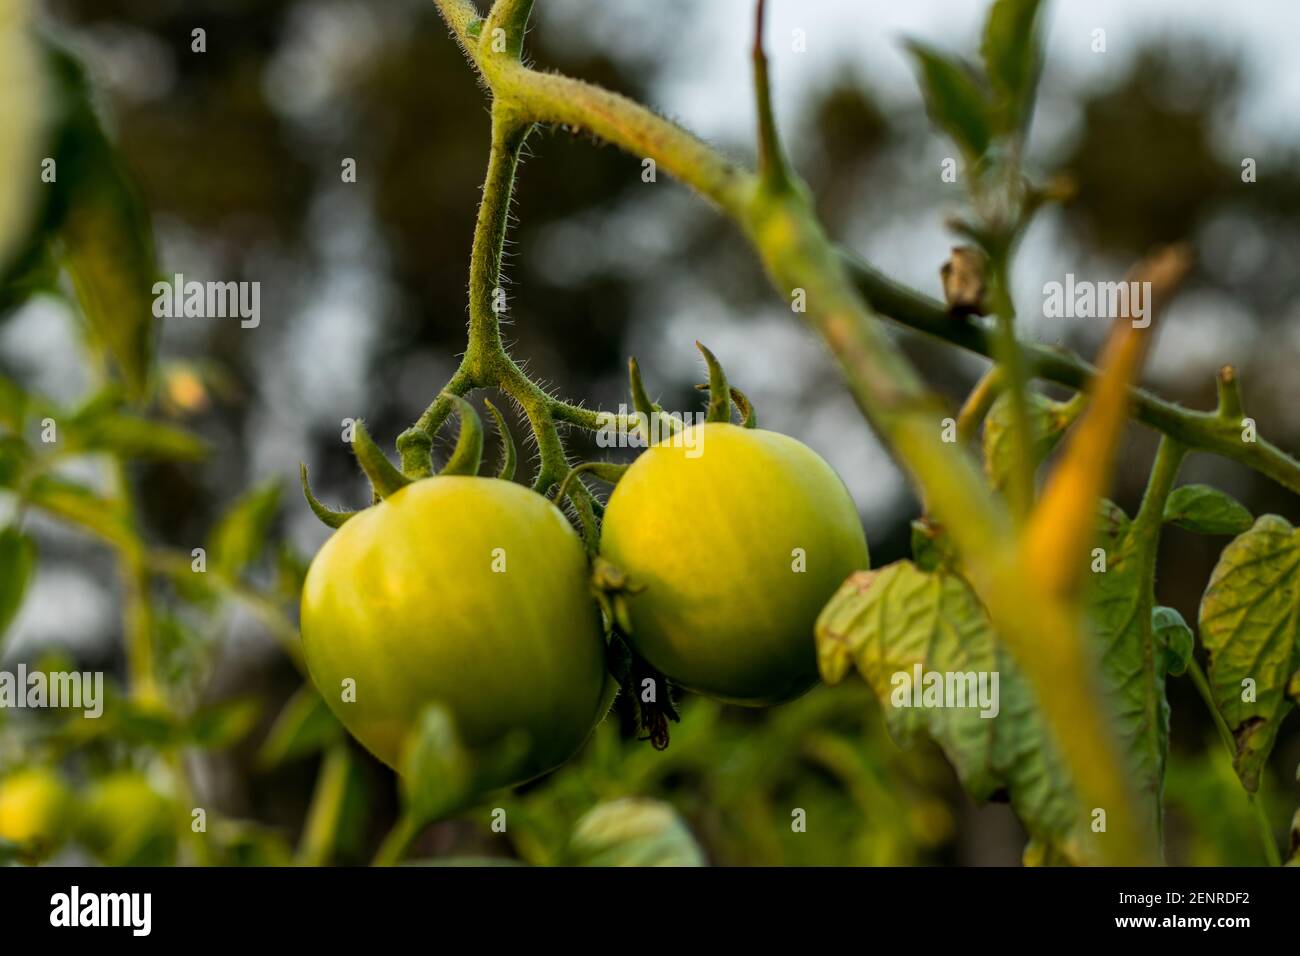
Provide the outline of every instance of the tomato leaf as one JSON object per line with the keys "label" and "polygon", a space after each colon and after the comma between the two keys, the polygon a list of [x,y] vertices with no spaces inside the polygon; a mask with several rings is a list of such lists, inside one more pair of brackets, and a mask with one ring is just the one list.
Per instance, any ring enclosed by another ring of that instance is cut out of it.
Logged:
{"label": "tomato leaf", "polygon": [[218,749],[228,747],[243,740],[256,724],[261,714],[262,702],[255,698],[237,698],[224,701],[198,711],[186,721],[184,732],[189,741],[200,748]]}
{"label": "tomato leaf", "polygon": [[17,614],[26,592],[36,560],[36,549],[33,541],[16,527],[0,528],[0,649],[8,628]]}
{"label": "tomato leaf", "polygon": [[324,749],[342,737],[342,728],[318,693],[311,686],[303,685],[283,706],[259,751],[258,762],[262,768],[272,768],[292,760]]}
{"label": "tomato leaf", "polygon": [[[1010,393],[1003,392],[993,403],[984,422],[982,437],[985,471],[993,487],[1000,490],[1007,486],[1014,466],[1014,430],[1013,409]],[[1053,401],[1037,393],[1031,392],[1026,395],[1030,426],[1035,439],[1032,450],[1034,466],[1040,464],[1059,442],[1071,419],[1065,404]]]}
{"label": "tomato leaf", "polygon": [[473,868],[490,867],[527,867],[527,863],[507,857],[466,856],[464,857],[446,857],[404,861],[402,865],[406,867],[469,867]]}
{"label": "tomato leaf", "polygon": [[241,497],[226,511],[213,530],[209,544],[210,558],[215,569],[228,576],[235,577],[257,560],[265,546],[271,526],[278,512],[281,490],[279,483],[272,481],[256,487]]}
{"label": "tomato leaf", "polygon": [[114,362],[132,400],[145,396],[154,347],[153,287],[157,274],[153,249],[150,220],[97,117],[83,69],[69,53],[50,46],[50,61],[58,78],[64,120],[54,151],[58,172],[57,188],[50,217],[57,223],[59,249],[72,280],[92,340],[104,348]]}
{"label": "tomato leaf", "polygon": [[1174,610],[1154,608],[1153,576],[1155,540],[1143,534],[1126,518],[1119,520],[1112,505],[1104,509],[1097,545],[1105,551],[1105,571],[1094,569],[1089,578],[1086,607],[1092,632],[1100,647],[1100,669],[1117,736],[1127,758],[1134,790],[1141,799],[1154,827],[1160,812],[1161,789],[1168,755],[1170,710],[1166,695],[1167,654],[1154,629],[1159,623],[1164,635],[1181,649],[1181,638],[1173,631],[1183,622]]}
{"label": "tomato leaf", "polygon": [[1200,605],[1200,638],[1209,652],[1209,679],[1216,702],[1238,745],[1234,764],[1244,787],[1252,793],[1258,789],[1261,769],[1273,746],[1280,723],[1295,704],[1288,697],[1288,683],[1300,667],[1300,533],[1281,517],[1266,514],[1223,550]]}
{"label": "tomato leaf", "polygon": [[[996,637],[984,609],[965,581],[953,573],[924,571],[903,560],[876,571],[852,575],[823,610],[816,627],[819,664],[826,683],[838,683],[854,666],[879,699],[890,734],[901,746],[909,746],[923,730],[937,742],[955,768],[965,788],[978,801],[1005,794],[1032,837],[1052,846],[1076,863],[1085,859],[1085,817],[1072,789],[1057,748],[1041,715],[1031,686]],[[966,706],[914,706],[916,694],[936,672],[945,680],[952,674],[955,687],[972,688],[966,675],[975,676],[974,703],[966,697]],[[977,692],[981,674],[990,693],[996,673],[995,707],[980,707]],[[914,682],[918,667],[923,678],[920,687]]]}
{"label": "tomato leaf", "polygon": [[1027,121],[1041,65],[1037,34],[1037,19],[1041,0],[996,0],[991,7],[986,21],[980,53],[997,101],[994,123],[999,132],[1010,133],[1023,129]]}
{"label": "tomato leaf", "polygon": [[673,807],[661,801],[638,798],[624,798],[599,804],[586,813],[576,824],[568,851],[574,865],[600,867],[620,866],[625,867],[698,867],[706,865],[704,853],[687,827]]}
{"label": "tomato leaf", "polygon": [[47,155],[48,120],[52,113],[53,86],[45,57],[34,38],[32,18],[37,9],[24,4],[6,4],[0,20],[0,122],[0,167],[7,171],[0,184],[0,276],[19,257],[37,217],[43,185],[39,183],[41,159]]}
{"label": "tomato leaf", "polygon": [[407,741],[401,762],[403,794],[407,813],[413,820],[422,825],[442,818],[463,806],[472,793],[473,774],[470,755],[461,742],[449,710],[435,703],[425,709]]}
{"label": "tomato leaf", "polygon": [[972,163],[987,152],[991,139],[989,100],[976,75],[969,65],[922,43],[914,41],[906,44],[920,73],[918,79],[931,121],[952,139]]}
{"label": "tomato leaf", "polygon": [[26,499],[32,504],[64,521],[84,529],[114,544],[128,546],[134,541],[134,535],[119,502],[105,498],[86,488],[68,480],[48,475],[35,479],[26,489]]}
{"label": "tomato leaf", "polygon": [[198,460],[205,456],[208,447],[202,440],[188,431],[173,426],[127,414],[97,410],[92,414],[74,417],[65,424],[68,451],[109,452],[128,459],[153,458],[180,460]]}
{"label": "tomato leaf", "polygon": [[1253,523],[1251,512],[1229,495],[1210,486],[1199,484],[1189,484],[1174,489],[1170,494],[1165,507],[1164,520],[1191,531],[1213,535],[1238,535],[1249,529]]}
{"label": "tomato leaf", "polygon": [[0,376],[0,423],[16,434],[21,434],[25,425],[28,402],[28,397],[19,384],[4,376]]}
{"label": "tomato leaf", "polygon": [[1158,606],[1153,611],[1153,635],[1156,641],[1156,645],[1164,650],[1166,669],[1169,674],[1177,676],[1185,672],[1194,650],[1194,635],[1178,611],[1170,607]]}

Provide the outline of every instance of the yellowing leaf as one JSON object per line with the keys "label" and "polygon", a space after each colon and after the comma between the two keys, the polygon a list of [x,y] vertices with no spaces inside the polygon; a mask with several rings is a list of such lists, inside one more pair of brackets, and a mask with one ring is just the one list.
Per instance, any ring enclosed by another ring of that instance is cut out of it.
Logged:
{"label": "yellowing leaf", "polygon": [[0,170],[6,171],[0,179],[0,277],[4,276],[28,240],[46,185],[41,183],[41,161],[48,153],[48,122],[51,115],[51,84],[45,59],[31,32],[31,13],[34,5],[24,0],[0,0]]}
{"label": "yellowing leaf", "polygon": [[1234,735],[1237,747],[1235,766],[1245,788],[1253,792],[1258,788],[1260,771],[1273,746],[1280,723],[1295,704],[1288,697],[1288,683],[1300,667],[1300,533],[1281,517],[1267,514],[1225,548],[1213,572],[1199,610],[1201,641],[1210,653],[1209,680],[1218,707]]}
{"label": "yellowing leaf", "polygon": [[634,867],[656,866],[669,867],[697,867],[705,865],[704,854],[685,824],[671,806],[660,801],[636,798],[625,798],[597,805],[578,821],[572,837],[570,852],[576,865],[606,867],[613,866]]}
{"label": "yellowing leaf", "polygon": [[[1086,838],[1085,817],[1030,685],[994,633],[987,614],[967,584],[954,573],[923,571],[905,560],[876,571],[854,574],[824,608],[815,628],[820,664],[826,682],[836,683],[854,666],[879,699],[891,735],[904,746],[924,731],[938,743],[972,796],[983,801],[1004,793],[1031,835],[1078,863],[1087,859],[1094,848]],[[964,707],[960,699],[944,700],[942,706],[915,705],[916,673],[936,674],[966,694]],[[979,674],[985,675],[986,701],[996,686],[996,708],[980,706]]]}

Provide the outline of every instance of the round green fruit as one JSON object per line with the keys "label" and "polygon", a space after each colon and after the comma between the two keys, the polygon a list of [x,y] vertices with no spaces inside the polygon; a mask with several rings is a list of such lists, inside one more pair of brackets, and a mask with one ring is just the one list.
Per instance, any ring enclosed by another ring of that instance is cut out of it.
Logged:
{"label": "round green fruit", "polygon": [[42,767],[28,767],[0,779],[0,838],[34,850],[38,856],[44,857],[55,851],[64,842],[71,825],[73,800],[68,788],[58,772]]}
{"label": "round green fruit", "polygon": [[448,708],[463,743],[489,767],[493,748],[511,736],[525,740],[526,751],[508,770],[485,770],[476,783],[483,788],[523,782],[560,765],[580,747],[606,710],[604,642],[599,613],[588,586],[588,562],[582,542],[562,513],[545,498],[518,484],[490,478],[443,476],[413,482],[345,523],[326,543],[309,568],[302,595],[301,630],[306,660],[313,679],[334,713],[358,740],[389,766],[399,766],[405,738],[425,707],[436,702]]}
{"label": "round green fruit", "polygon": [[868,566],[867,545],[853,501],[835,471],[810,448],[783,434],[720,423],[705,423],[647,449],[624,474],[612,494],[603,521],[601,552],[645,590],[628,597],[632,645],[652,666],[682,687],[729,702],[754,706],[777,703],[805,692],[818,679],[813,628],[821,608],[850,573]]}
{"label": "round green fruit", "polygon": [[77,832],[78,840],[102,862],[111,866],[165,866],[174,863],[177,841],[178,810],[172,800],[155,789],[144,774],[134,771],[119,771],[94,781],[84,794],[79,810]]}

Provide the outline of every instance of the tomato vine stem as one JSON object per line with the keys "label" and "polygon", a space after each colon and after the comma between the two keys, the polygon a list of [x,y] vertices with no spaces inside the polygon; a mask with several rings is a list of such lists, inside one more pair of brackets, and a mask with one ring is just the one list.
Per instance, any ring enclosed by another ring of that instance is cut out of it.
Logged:
{"label": "tomato vine stem", "polygon": [[[1300,462],[1260,436],[1255,442],[1242,442],[1240,418],[1214,411],[1190,410],[1141,388],[1129,386],[1129,394],[1135,419],[1179,441],[1192,450],[1210,452],[1251,468],[1300,495]],[[962,349],[992,359],[996,357],[995,334],[985,325],[975,321],[955,322],[941,302],[893,280],[849,252],[841,251],[852,282],[877,313],[893,322]],[[1097,375],[1096,367],[1069,350],[1023,341],[1019,342],[1030,375],[1079,391],[1086,390]]]}
{"label": "tomato vine stem", "polygon": [[1152,766],[1160,766],[1162,771],[1154,783],[1155,793],[1143,794],[1155,828],[1158,844],[1163,848],[1164,828],[1163,797],[1163,756],[1160,752],[1158,729],[1161,723],[1160,711],[1164,698],[1157,669],[1160,665],[1152,620],[1155,604],[1155,575],[1158,551],[1166,504],[1188,450],[1176,441],[1164,436],[1160,443],[1140,507],[1129,533],[1138,544],[1135,555],[1140,592],[1135,614],[1142,634],[1142,694],[1144,741]]}

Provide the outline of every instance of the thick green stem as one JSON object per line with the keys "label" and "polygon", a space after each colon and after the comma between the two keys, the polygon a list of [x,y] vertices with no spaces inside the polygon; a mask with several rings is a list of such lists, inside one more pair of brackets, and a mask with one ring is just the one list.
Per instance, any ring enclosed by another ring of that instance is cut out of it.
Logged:
{"label": "thick green stem", "polygon": [[999,254],[992,262],[994,310],[997,316],[998,333],[995,343],[995,356],[1004,376],[1004,388],[1010,397],[1012,428],[1012,464],[1007,485],[1008,498],[1017,523],[1024,523],[1033,507],[1035,470],[1033,455],[1034,437],[1030,418],[1027,391],[1028,377],[1015,329],[1015,311],[1009,288],[1009,277],[1005,255]]}
{"label": "thick green stem", "polygon": [[[481,38],[486,38],[487,49],[482,54],[488,56],[494,55],[508,57],[517,62],[521,57],[525,32],[533,5],[533,0],[496,0],[481,32]],[[501,49],[497,50],[493,44],[499,39],[496,31],[500,31]]]}
{"label": "thick green stem", "polygon": [[504,353],[500,332],[500,316],[506,311],[506,300],[501,281],[501,261],[508,224],[513,185],[520,152],[532,123],[517,121],[510,112],[497,106],[493,110],[491,151],[475,231],[470,269],[469,322],[469,343],[465,361],[477,385],[485,375],[485,365]]}
{"label": "thick green stem", "polygon": [[655,160],[656,166],[692,188],[735,217],[740,217],[757,185],[756,176],[723,158],[711,147],[678,126],[623,96],[569,77],[527,69],[516,63],[480,63],[497,99],[511,101],[519,112],[537,123],[556,124],[583,129],[642,158]]}
{"label": "thick green stem", "polygon": [[296,856],[297,864],[305,866],[326,866],[332,861],[336,849],[338,833],[346,800],[351,769],[351,757],[346,742],[339,742],[327,751],[318,774],[316,785]]}
{"label": "thick green stem", "polygon": [[[1255,442],[1242,442],[1240,420],[1222,417],[1218,412],[1202,412],[1184,408],[1137,387],[1129,389],[1133,415],[1140,421],[1187,446],[1191,450],[1211,452],[1245,465],[1300,495],[1300,462],[1261,437]],[[854,285],[879,314],[899,324],[985,357],[996,358],[995,335],[987,327],[974,321],[954,321],[943,304],[890,279],[850,254],[842,253]],[[1077,390],[1085,390],[1097,374],[1095,367],[1071,352],[1034,343],[1020,343],[1029,374]]]}
{"label": "thick green stem", "polygon": [[[1166,436],[1160,443],[1140,508],[1130,532],[1140,544],[1135,555],[1137,563],[1136,575],[1141,589],[1135,614],[1143,625],[1143,704],[1145,733],[1144,738],[1150,764],[1163,769],[1164,761],[1157,729],[1161,723],[1161,709],[1165,700],[1163,672],[1151,622],[1155,604],[1154,584],[1159,541],[1164,521],[1165,506],[1186,453],[1185,447]],[[1146,795],[1156,831],[1159,845],[1163,848],[1163,771],[1155,782],[1156,792]]]}

